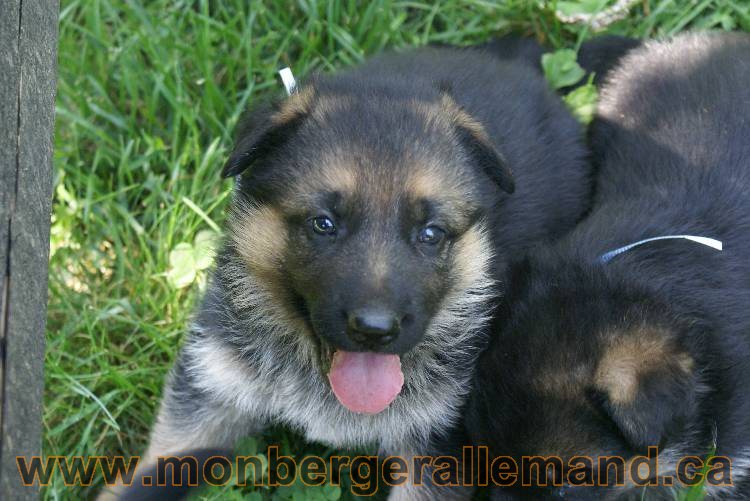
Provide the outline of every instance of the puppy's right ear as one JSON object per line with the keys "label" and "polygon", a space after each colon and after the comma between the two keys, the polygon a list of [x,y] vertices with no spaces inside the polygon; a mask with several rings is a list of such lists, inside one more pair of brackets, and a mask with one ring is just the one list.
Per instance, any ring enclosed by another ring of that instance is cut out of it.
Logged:
{"label": "puppy's right ear", "polygon": [[222,178],[233,177],[240,174],[257,162],[282,146],[303,121],[310,111],[314,94],[313,87],[309,87],[304,90],[292,95],[280,104],[266,104],[251,112],[240,124],[234,149],[222,170]]}
{"label": "puppy's right ear", "polygon": [[438,87],[443,93],[440,102],[441,109],[452,121],[458,138],[471,158],[485,173],[491,179],[506,193],[511,194],[515,191],[515,183],[512,171],[509,167],[505,158],[495,147],[490,140],[483,126],[455,102],[449,93],[449,84],[439,82]]}

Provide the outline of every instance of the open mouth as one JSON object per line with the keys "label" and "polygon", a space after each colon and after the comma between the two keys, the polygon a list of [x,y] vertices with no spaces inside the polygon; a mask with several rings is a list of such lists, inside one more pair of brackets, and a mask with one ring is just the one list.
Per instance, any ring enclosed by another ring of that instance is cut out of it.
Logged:
{"label": "open mouth", "polygon": [[394,354],[370,352],[353,352],[337,349],[324,341],[320,336],[317,336],[320,349],[321,368],[328,380],[335,396],[344,407],[355,413],[373,415],[384,411],[395,399],[401,391],[404,381],[399,355]]}

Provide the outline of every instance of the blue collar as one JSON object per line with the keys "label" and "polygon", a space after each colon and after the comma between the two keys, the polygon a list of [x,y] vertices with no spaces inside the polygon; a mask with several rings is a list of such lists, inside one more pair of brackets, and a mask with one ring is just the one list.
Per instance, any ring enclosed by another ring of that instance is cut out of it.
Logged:
{"label": "blue collar", "polygon": [[687,235],[669,235],[667,236],[654,237],[638,241],[602,254],[597,260],[601,263],[607,263],[617,256],[637,246],[654,241],[670,239],[686,239],[710,247],[719,251],[723,251],[723,246],[722,242],[711,238]]}

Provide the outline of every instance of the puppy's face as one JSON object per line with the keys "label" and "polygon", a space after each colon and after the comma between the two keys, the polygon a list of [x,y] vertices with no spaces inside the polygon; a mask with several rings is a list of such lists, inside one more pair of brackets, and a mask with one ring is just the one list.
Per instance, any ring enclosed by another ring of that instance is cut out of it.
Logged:
{"label": "puppy's face", "polygon": [[[379,351],[402,354],[418,343],[452,281],[453,244],[469,230],[478,216],[478,207],[458,196],[453,201],[447,193],[420,193],[419,188],[412,186],[382,186],[383,182],[391,184],[393,180],[375,179],[367,173],[373,166],[357,166],[347,173],[343,170],[332,185],[306,186],[312,190],[296,200],[289,200],[285,209],[289,239],[285,262],[289,282],[315,333],[334,346],[349,351]],[[353,155],[344,162],[348,165],[357,165],[357,155]],[[347,178],[354,183],[347,185],[340,183]]]}
{"label": "puppy's face", "polygon": [[[693,359],[681,339],[679,329],[648,299],[610,289],[610,285],[594,286],[579,278],[578,283],[546,278],[547,286],[535,284],[528,295],[511,308],[510,321],[480,362],[479,381],[493,381],[479,391],[472,405],[473,436],[491,447],[491,455],[510,455],[518,461],[520,471],[523,457],[538,456],[558,458],[562,462],[555,469],[527,471],[527,487],[516,486],[508,490],[508,497],[536,492],[552,498],[601,499],[608,495],[617,498],[633,486],[629,476],[633,458],[648,453],[648,447],[669,448],[681,442],[694,420],[697,383]],[[617,458],[604,466],[600,459]],[[662,463],[660,472],[669,467]]]}
{"label": "puppy's face", "polygon": [[325,93],[310,87],[254,120],[255,127],[242,134],[224,174],[242,175],[230,224],[232,242],[251,273],[270,289],[273,302],[283,306],[286,316],[300,320],[323,345],[348,352],[408,353],[422,339],[448,292],[471,281],[475,263],[484,263],[492,252],[482,227],[484,215],[505,192],[514,190],[509,172],[480,127],[447,96],[439,92],[423,100],[402,100],[394,105],[393,98],[374,95],[362,98]]}

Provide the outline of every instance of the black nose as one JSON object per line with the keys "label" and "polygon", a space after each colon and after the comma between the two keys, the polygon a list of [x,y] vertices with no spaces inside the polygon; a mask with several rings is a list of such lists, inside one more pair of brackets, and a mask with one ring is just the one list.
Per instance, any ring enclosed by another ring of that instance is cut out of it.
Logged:
{"label": "black nose", "polygon": [[400,328],[400,323],[396,314],[387,310],[373,309],[360,309],[349,312],[348,317],[348,334],[351,339],[359,344],[369,347],[375,347],[387,344],[394,340],[398,335]]}

